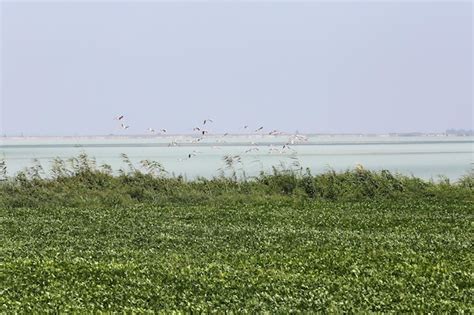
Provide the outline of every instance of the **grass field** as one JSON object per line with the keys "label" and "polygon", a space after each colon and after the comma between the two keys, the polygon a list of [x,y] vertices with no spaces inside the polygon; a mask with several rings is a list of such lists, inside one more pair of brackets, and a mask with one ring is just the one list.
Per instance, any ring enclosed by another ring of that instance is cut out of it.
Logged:
{"label": "grass field", "polygon": [[217,311],[260,312],[321,311],[474,312],[474,205],[472,177],[467,177],[458,184],[425,182],[412,178],[362,170],[316,175],[281,172],[246,181],[227,179],[203,180],[192,182],[133,172],[115,177],[84,165],[74,171],[48,179],[41,178],[34,172],[27,172],[0,184],[0,312],[124,310],[129,311]]}

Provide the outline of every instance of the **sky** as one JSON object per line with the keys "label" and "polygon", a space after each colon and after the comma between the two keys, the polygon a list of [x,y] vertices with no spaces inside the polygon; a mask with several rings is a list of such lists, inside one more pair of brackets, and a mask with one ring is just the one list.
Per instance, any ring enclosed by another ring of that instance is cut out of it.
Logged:
{"label": "sky", "polygon": [[[75,135],[144,134],[147,128],[166,128],[169,133],[189,133],[205,119],[214,119],[210,132],[242,132],[244,125],[269,131],[275,129],[288,132],[331,133],[442,132],[449,128],[473,129],[473,2],[345,1],[306,1],[302,2],[268,1],[193,1],[189,2],[129,1],[44,2],[2,1],[0,5],[1,33],[0,47],[1,113],[0,134],[5,135]],[[123,113],[130,128],[122,131],[114,117]]]}

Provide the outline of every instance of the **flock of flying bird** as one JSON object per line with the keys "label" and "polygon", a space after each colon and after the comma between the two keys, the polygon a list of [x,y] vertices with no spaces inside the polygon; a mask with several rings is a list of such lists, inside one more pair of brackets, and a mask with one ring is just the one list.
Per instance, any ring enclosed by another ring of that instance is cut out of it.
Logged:
{"label": "flock of flying bird", "polygon": [[[298,134],[290,135],[288,141],[280,147],[270,144],[268,154],[277,153],[283,154],[288,151],[293,153],[297,152],[289,146],[299,142],[305,142],[309,140],[306,136]],[[204,137],[210,132],[205,127],[214,122],[212,119],[204,119],[201,126],[194,127],[192,130],[197,133],[199,137],[192,139],[190,143],[198,143],[204,139]],[[126,130],[131,127],[125,123],[125,115],[120,115],[115,118],[120,124],[120,129]],[[244,151],[243,153],[248,153],[260,150],[257,143],[251,142],[252,146]],[[276,136],[284,134],[277,130],[273,130],[265,134]],[[186,156],[189,159],[197,155],[200,152],[194,150]],[[261,126],[252,131],[256,133],[262,132],[265,127]],[[172,140],[168,146],[178,146],[179,144],[177,140]],[[153,128],[148,128],[147,131],[151,134],[157,134],[157,131]],[[159,134],[165,135],[167,133],[167,129],[159,129]],[[248,125],[244,125],[242,130],[251,131]],[[238,161],[240,161],[240,156],[238,155],[232,156]],[[222,149],[218,146],[212,146],[213,149]],[[222,137],[228,136],[230,133],[224,133]],[[226,142],[221,139],[218,139],[217,142]]]}

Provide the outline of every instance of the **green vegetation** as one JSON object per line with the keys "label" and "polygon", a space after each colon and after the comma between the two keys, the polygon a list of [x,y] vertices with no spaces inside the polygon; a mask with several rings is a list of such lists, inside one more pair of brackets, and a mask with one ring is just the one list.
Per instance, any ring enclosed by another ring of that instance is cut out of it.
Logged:
{"label": "green vegetation", "polygon": [[474,278],[473,236],[474,224],[474,179],[471,173],[455,184],[445,180],[436,183],[386,172],[371,172],[361,168],[341,173],[330,172],[316,176],[300,169],[282,169],[250,179],[235,174],[231,158],[226,171],[231,174],[210,180],[202,179],[189,182],[179,177],[169,177],[158,162],[142,161],[139,169],[124,157],[127,168],[114,176],[109,166],[96,167],[95,162],[83,155],[68,161],[55,160],[49,177],[45,178],[43,169],[39,163],[12,178],[3,177],[0,187],[0,312],[123,310],[141,312],[162,310],[173,311],[292,311],[473,312]]}

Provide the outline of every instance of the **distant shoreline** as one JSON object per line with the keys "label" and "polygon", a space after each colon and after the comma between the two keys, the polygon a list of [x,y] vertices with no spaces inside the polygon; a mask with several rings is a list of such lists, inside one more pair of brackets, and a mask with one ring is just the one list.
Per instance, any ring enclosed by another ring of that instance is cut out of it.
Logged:
{"label": "distant shoreline", "polygon": [[[163,139],[180,137],[183,138],[198,138],[202,136],[199,134],[163,134],[149,135],[145,134],[129,135],[112,135],[70,135],[58,136],[54,135],[46,136],[9,136],[5,135],[0,137],[0,141],[5,140],[89,140],[113,140],[142,139]],[[379,134],[337,133],[298,133],[301,135],[312,137],[322,137],[326,138],[339,137],[365,137],[370,138],[374,137],[378,138],[415,137],[424,137],[435,138],[444,137],[461,138],[473,137],[474,135],[470,134],[457,134],[435,133],[401,133]],[[205,135],[205,138],[228,137],[257,137],[274,138],[294,135],[297,133],[283,133],[276,135],[270,135],[266,133],[233,133],[223,134],[217,133]]]}
{"label": "distant shoreline", "polygon": [[288,145],[292,146],[331,145],[385,145],[408,144],[414,145],[428,143],[432,144],[455,143],[474,143],[474,136],[448,135],[444,134],[398,135],[326,134],[299,134],[304,136],[304,140],[294,140],[295,134],[270,135],[266,134],[229,134],[225,136],[221,134],[211,134],[203,137],[197,134],[170,134],[168,135],[131,135],[87,136],[36,136],[14,137],[0,137],[0,149],[19,148],[46,147],[57,148],[61,147],[66,148],[122,147],[208,147],[253,146],[277,146]]}

